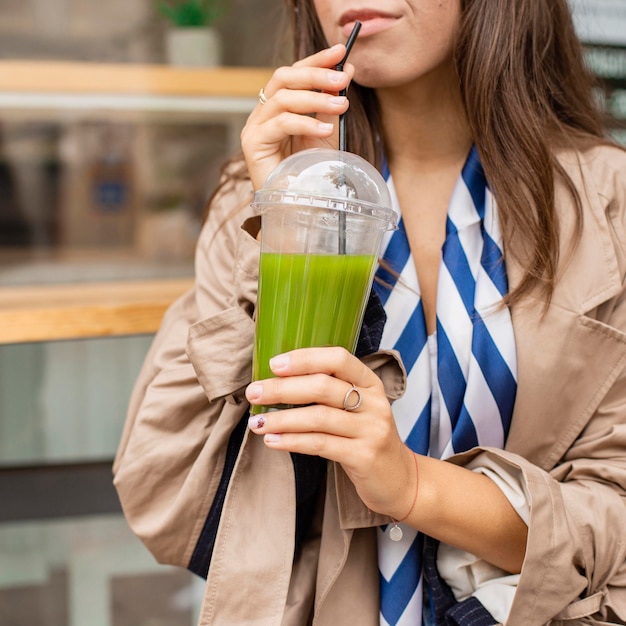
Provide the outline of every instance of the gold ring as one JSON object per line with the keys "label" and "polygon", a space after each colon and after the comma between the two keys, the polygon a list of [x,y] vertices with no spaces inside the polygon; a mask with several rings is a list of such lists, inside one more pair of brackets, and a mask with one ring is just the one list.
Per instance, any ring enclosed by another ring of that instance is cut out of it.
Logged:
{"label": "gold ring", "polygon": [[267,103],[269,101],[268,100],[264,93],[264,89],[262,87],[259,92],[258,97],[260,104],[263,105]]}
{"label": "gold ring", "polygon": [[[347,392],[344,398],[343,405],[344,410],[349,411],[354,411],[360,407],[362,402],[362,396],[360,392],[354,384],[353,384]],[[350,398],[353,393],[357,394],[356,400],[353,404],[349,404]]]}

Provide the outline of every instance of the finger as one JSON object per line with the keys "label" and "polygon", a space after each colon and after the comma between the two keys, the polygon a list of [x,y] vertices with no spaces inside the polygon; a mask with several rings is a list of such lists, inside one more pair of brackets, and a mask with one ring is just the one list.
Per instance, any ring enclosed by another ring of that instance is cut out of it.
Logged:
{"label": "finger", "polygon": [[[246,390],[246,398],[254,405],[308,405],[312,404],[323,405],[330,408],[351,411],[358,409],[363,404],[363,392],[351,384],[338,378],[324,374],[313,374],[306,376],[290,376],[283,378],[272,378],[252,383]],[[369,406],[370,410],[373,404],[371,401]]]}
{"label": "finger", "polygon": [[296,67],[305,67],[309,66],[330,68],[336,66],[344,58],[346,50],[346,45],[339,43],[341,44],[336,44],[295,62],[293,66]]}
{"label": "finger", "polygon": [[306,433],[319,432],[347,438],[354,438],[361,435],[363,429],[358,419],[341,409],[327,406],[314,404],[312,405],[274,411],[259,415],[252,415],[248,420],[248,425],[256,434],[281,433]]}
{"label": "finger", "polygon": [[379,387],[381,383],[379,378],[367,366],[345,349],[340,347],[325,347],[321,348],[305,348],[278,355],[270,360],[270,366],[274,374],[279,377],[290,376],[300,376],[315,373],[324,373],[363,388]]}
{"label": "finger", "polygon": [[[320,432],[268,432],[262,435],[266,445],[273,449],[277,449],[314,456],[319,456],[340,463],[350,474],[356,472],[355,476],[367,474],[367,470],[379,464],[375,459],[380,457],[373,446],[369,445],[361,439],[346,437],[332,433]],[[388,462],[382,461],[386,467]],[[402,447],[401,441],[398,445]]]}
{"label": "finger", "polygon": [[[256,135],[252,138],[251,133],[242,134],[241,141],[245,155],[253,154],[258,166],[260,161],[267,157],[275,157],[278,144],[291,136],[305,136],[323,138],[330,137],[333,133],[335,126],[332,122],[323,122],[309,116],[301,115],[288,112],[284,112],[269,122],[256,126]],[[254,141],[254,150],[249,144]]]}
{"label": "finger", "polygon": [[279,450],[285,450],[290,452],[322,457],[329,460],[343,463],[350,464],[351,453],[346,439],[342,437],[323,433],[316,432],[314,433],[297,433],[299,434],[285,433],[280,434],[274,433],[269,433],[264,436],[264,442],[268,447]]}
{"label": "finger", "polygon": [[253,132],[250,126],[242,134],[241,139],[244,152],[254,152],[257,159],[262,158],[265,151],[272,155],[276,153],[276,146],[290,136],[327,138],[331,136],[338,123],[339,115],[344,114],[350,105],[346,97],[310,92],[295,92],[287,93],[280,91],[267,106],[267,112],[263,111],[257,118]]}
{"label": "finger", "polygon": [[353,75],[353,67],[345,68],[343,72],[332,69],[315,67],[308,67],[298,68],[291,66],[277,69],[263,90],[264,95],[267,100],[265,104],[260,104],[260,108],[266,108],[267,104],[272,101],[276,94],[284,89],[293,90],[299,90],[316,91],[336,94],[347,87]]}
{"label": "finger", "polygon": [[338,44],[298,61],[290,66],[283,66],[276,69],[268,83],[264,88],[264,95],[268,98],[282,87],[289,86],[295,89],[318,89],[331,92],[345,89],[354,75],[355,69],[353,65],[349,63],[344,64],[341,72],[334,69],[343,58],[345,53],[345,45]]}
{"label": "finger", "polygon": [[349,106],[349,102],[346,96],[305,90],[281,89],[272,96],[256,115],[256,123],[261,124],[274,118],[284,112],[288,112],[307,116],[323,114],[335,117],[346,112]]}
{"label": "finger", "polygon": [[345,96],[307,91],[282,89],[263,105],[242,131],[241,140],[244,155],[253,156],[254,167],[259,168],[261,160],[266,157],[275,158],[281,143],[290,137],[326,139],[334,138],[337,133],[339,116],[349,109],[349,101]]}

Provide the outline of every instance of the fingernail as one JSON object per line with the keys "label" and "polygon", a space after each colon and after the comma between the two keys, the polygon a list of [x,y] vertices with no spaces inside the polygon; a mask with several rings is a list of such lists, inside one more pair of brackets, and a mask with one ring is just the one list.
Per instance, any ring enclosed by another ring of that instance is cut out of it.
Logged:
{"label": "fingernail", "polygon": [[281,440],[282,436],[282,435],[274,433],[269,433],[264,436],[264,442],[267,443],[277,443]]}
{"label": "fingernail", "polygon": [[[274,373],[285,370],[289,364],[289,356],[285,354],[280,354],[270,359],[269,363],[271,368]],[[319,124],[320,127],[325,126],[330,126],[332,129],[332,124]]]}
{"label": "fingernail", "polygon": [[257,429],[262,428],[265,424],[265,418],[262,416],[256,416],[254,415],[249,417],[248,422],[248,427],[251,429]]}
{"label": "fingernail", "polygon": [[342,73],[340,72],[335,71],[332,71],[328,72],[328,80],[333,83],[337,83],[341,82],[342,78]]}
{"label": "fingernail", "polygon": [[320,123],[322,122],[318,123],[318,128],[323,131],[329,131],[333,129],[334,127],[332,123]]}
{"label": "fingernail", "polygon": [[344,44],[338,43],[339,44],[335,44],[329,49],[333,50],[337,49],[343,46],[344,46]]}
{"label": "fingernail", "polygon": [[262,385],[253,383],[248,386],[246,391],[246,395],[249,400],[253,401],[260,400],[262,393],[262,389],[263,391]]}
{"label": "fingernail", "polygon": [[332,104],[340,105],[344,105],[347,99],[345,96],[330,96],[328,101]]}

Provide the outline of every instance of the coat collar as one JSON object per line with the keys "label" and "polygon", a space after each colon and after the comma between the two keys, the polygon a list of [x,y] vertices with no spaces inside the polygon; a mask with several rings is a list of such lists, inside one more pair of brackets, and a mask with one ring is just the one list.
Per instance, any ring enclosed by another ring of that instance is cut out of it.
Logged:
{"label": "coat collar", "polygon": [[[557,286],[553,294],[552,305],[581,314],[587,313],[600,304],[619,294],[622,288],[622,278],[623,270],[617,257],[607,213],[611,200],[612,192],[606,188],[611,185],[611,170],[597,166],[604,162],[601,157],[570,152],[559,155],[559,160],[578,191],[583,205],[584,223],[582,235],[574,251],[570,250],[573,241],[575,208],[574,200],[564,184],[556,180],[556,204],[561,233],[560,267],[557,278]],[[511,286],[519,285],[525,268],[517,259],[509,257],[507,261],[507,272]]]}

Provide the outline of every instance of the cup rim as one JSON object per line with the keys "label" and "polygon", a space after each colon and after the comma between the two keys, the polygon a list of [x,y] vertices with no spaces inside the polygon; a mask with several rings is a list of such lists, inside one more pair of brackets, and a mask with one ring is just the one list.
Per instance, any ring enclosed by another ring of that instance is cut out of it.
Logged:
{"label": "cup rim", "polygon": [[388,223],[386,230],[393,230],[397,229],[398,217],[397,212],[391,207],[387,207],[355,198],[341,198],[322,195],[313,196],[309,193],[276,189],[268,189],[264,188],[255,192],[251,206],[262,213],[272,209],[278,204],[285,206],[316,208],[340,211],[374,218]]}

